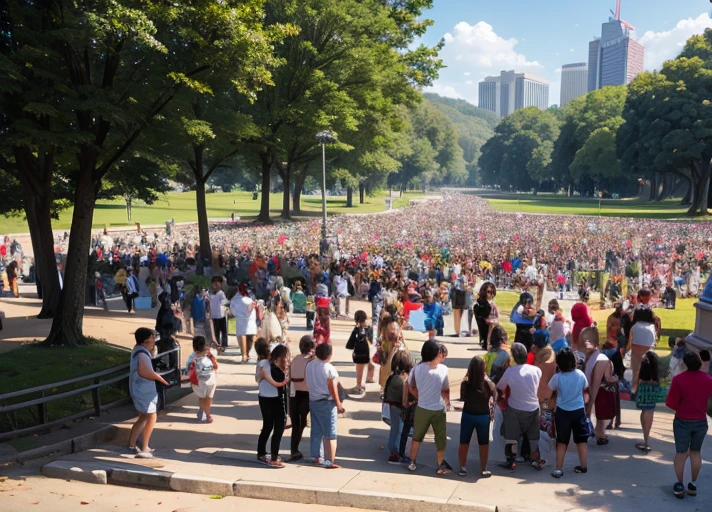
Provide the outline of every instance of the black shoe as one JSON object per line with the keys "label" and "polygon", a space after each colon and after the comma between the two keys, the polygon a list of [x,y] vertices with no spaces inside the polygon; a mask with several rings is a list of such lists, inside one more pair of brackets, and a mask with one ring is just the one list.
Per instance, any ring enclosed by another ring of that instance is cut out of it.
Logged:
{"label": "black shoe", "polygon": [[676,482],[678,483],[674,484],[673,491],[676,498],[680,499],[684,498],[684,490],[685,492],[684,485],[680,482]]}
{"label": "black shoe", "polygon": [[690,496],[696,496],[697,494],[697,487],[695,483],[690,482],[689,484],[688,482],[688,489],[687,494]]}

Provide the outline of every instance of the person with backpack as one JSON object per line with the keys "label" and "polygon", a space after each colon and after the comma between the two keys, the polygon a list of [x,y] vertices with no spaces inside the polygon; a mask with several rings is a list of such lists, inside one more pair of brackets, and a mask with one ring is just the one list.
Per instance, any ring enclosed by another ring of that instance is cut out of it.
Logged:
{"label": "person with backpack", "polygon": [[416,401],[408,392],[407,379],[413,367],[413,360],[409,352],[401,351],[394,355],[391,364],[392,373],[386,382],[383,403],[389,408],[390,426],[389,436],[387,445],[388,463],[397,464],[404,462],[405,456],[405,448],[410,430],[412,426],[412,404]]}
{"label": "person with backpack", "polygon": [[192,343],[194,352],[189,357],[186,364],[192,389],[199,400],[199,409],[197,415],[199,421],[206,423],[212,423],[213,419],[210,412],[213,398],[216,388],[216,377],[218,366],[217,362],[209,347],[206,346],[206,340],[204,336],[195,336]]}
{"label": "person with backpack", "polygon": [[353,330],[346,345],[346,350],[353,350],[352,359],[356,367],[356,386],[350,391],[356,394],[361,395],[365,393],[366,389],[363,381],[364,371],[370,360],[370,347],[373,342],[373,333],[371,329],[367,324],[367,315],[364,311],[360,310],[355,312],[354,319],[356,325]]}

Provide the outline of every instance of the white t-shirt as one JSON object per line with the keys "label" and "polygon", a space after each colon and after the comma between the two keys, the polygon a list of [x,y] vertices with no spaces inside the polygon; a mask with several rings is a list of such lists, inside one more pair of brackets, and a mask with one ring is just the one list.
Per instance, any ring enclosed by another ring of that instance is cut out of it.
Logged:
{"label": "white t-shirt", "polygon": [[279,396],[278,392],[278,388],[274,386],[265,379],[261,378],[262,372],[263,370],[265,375],[271,375],[270,363],[268,359],[262,359],[257,363],[255,379],[259,384],[259,396],[272,398]]}
{"label": "white t-shirt", "polygon": [[535,411],[539,409],[538,389],[542,373],[541,369],[529,364],[525,364],[507,368],[497,385],[500,390],[505,390],[508,385],[511,392],[508,402],[509,406],[520,411],[531,412]]}
{"label": "white t-shirt", "polygon": [[642,322],[638,321],[631,329],[631,340],[632,344],[650,347],[654,346],[656,342],[656,335],[655,326],[647,322]]}
{"label": "white t-shirt", "polygon": [[316,358],[306,366],[306,381],[309,391],[309,397],[310,401],[314,401],[326,399],[331,399],[331,395],[328,386],[328,381],[338,379],[338,372],[332,364],[324,362]]}
{"label": "white t-shirt", "polygon": [[210,295],[210,304],[211,308],[210,312],[213,319],[220,319],[224,318],[224,312],[223,305],[226,301],[226,297],[223,291],[219,290],[217,293]]}
{"label": "white t-shirt", "polygon": [[257,333],[256,313],[255,308],[250,309],[253,303],[252,299],[248,296],[243,296],[237,293],[230,302],[230,308],[233,315],[236,319],[236,331],[238,336],[249,335],[253,335]]}
{"label": "white t-shirt", "polygon": [[448,367],[442,364],[438,364],[436,368],[432,368],[426,363],[422,363],[417,365],[409,375],[408,382],[411,385],[415,379],[415,385],[418,391],[418,405],[420,408],[432,411],[440,411],[445,410],[446,406],[441,394],[442,390],[449,388]]}

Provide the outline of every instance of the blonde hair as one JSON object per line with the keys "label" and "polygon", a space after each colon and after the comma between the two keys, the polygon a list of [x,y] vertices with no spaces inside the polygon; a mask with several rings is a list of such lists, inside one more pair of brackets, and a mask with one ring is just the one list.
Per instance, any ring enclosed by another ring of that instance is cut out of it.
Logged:
{"label": "blonde hair", "polygon": [[587,327],[582,330],[580,334],[580,338],[579,339],[581,344],[585,344],[587,340],[593,345],[598,348],[600,345],[600,341],[599,332],[597,327]]}

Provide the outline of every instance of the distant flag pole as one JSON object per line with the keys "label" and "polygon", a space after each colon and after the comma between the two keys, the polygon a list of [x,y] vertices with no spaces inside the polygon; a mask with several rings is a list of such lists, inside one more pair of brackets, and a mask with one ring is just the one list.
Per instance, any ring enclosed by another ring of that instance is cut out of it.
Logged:
{"label": "distant flag pole", "polygon": [[621,16],[621,0],[617,0],[616,10],[615,17],[616,20],[620,21],[621,19],[620,14]]}

